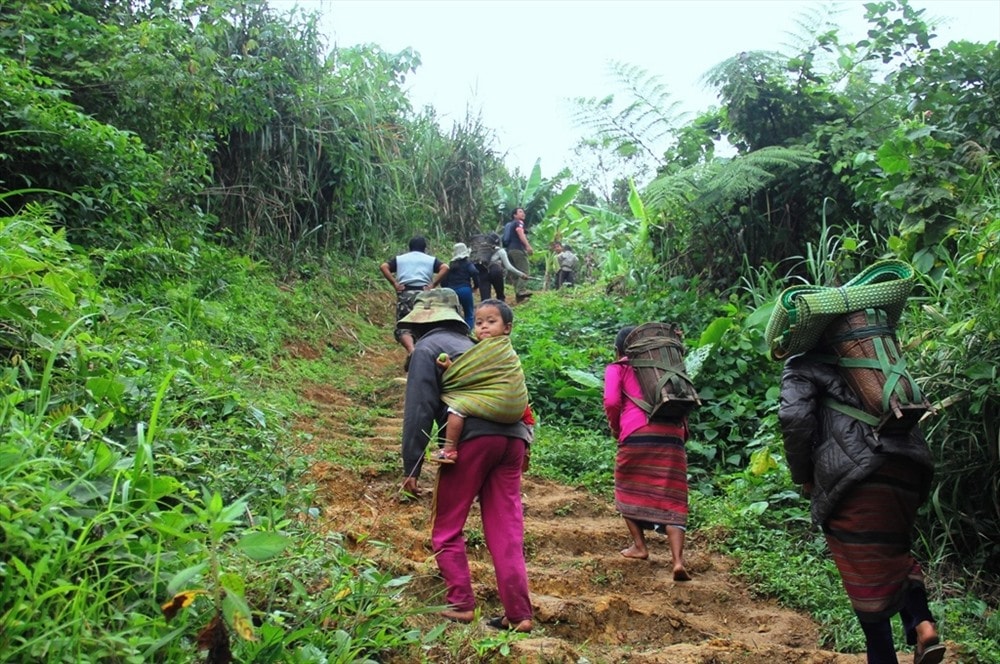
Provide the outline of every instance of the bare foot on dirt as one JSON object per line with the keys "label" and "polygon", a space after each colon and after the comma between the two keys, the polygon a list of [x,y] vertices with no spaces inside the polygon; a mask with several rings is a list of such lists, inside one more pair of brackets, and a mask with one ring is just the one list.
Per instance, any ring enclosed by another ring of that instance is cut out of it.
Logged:
{"label": "bare foot on dirt", "polygon": [[462,623],[471,623],[474,618],[474,611],[470,610],[469,611],[453,610],[447,610],[440,612],[440,616],[452,621]]}
{"label": "bare foot on dirt", "polygon": [[412,477],[406,477],[403,482],[399,492],[400,502],[408,502],[420,498],[422,491],[418,488],[416,478]]}
{"label": "bare foot on dirt", "polygon": [[634,545],[626,549],[621,550],[620,554],[627,558],[645,560],[648,558],[648,551],[639,549]]}
{"label": "bare foot on dirt", "polygon": [[674,568],[673,573],[673,577],[674,581],[684,582],[692,580],[690,575],[683,566],[679,566]]}

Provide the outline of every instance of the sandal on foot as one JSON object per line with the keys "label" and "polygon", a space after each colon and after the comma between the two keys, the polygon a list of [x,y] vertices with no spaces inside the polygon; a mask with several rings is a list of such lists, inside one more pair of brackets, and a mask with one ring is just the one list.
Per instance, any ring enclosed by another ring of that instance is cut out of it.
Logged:
{"label": "sandal on foot", "polygon": [[530,626],[526,629],[520,629],[520,622],[517,626],[513,626],[504,615],[490,619],[486,623],[487,626],[497,630],[505,631],[514,631],[520,633],[526,633],[530,632],[532,628]]}
{"label": "sandal on foot", "polygon": [[504,630],[509,628],[509,623],[505,617],[500,616],[488,620],[486,623],[487,626],[498,630]]}
{"label": "sandal on foot", "polygon": [[922,649],[918,649],[914,656],[914,664],[939,664],[943,661],[946,649],[945,645],[939,643],[939,639],[935,638],[930,640]]}
{"label": "sandal on foot", "polygon": [[457,451],[440,449],[429,456],[429,461],[441,464],[454,464],[458,459],[458,455]]}

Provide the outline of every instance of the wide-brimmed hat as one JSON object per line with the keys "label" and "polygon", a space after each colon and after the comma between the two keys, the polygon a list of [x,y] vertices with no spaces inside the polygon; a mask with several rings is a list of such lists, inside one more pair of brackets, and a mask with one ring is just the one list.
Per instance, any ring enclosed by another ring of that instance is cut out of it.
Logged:
{"label": "wide-brimmed hat", "polygon": [[410,312],[398,321],[398,325],[405,327],[420,324],[427,324],[447,322],[459,322],[468,327],[463,315],[457,293],[449,288],[438,288],[432,290],[419,292],[416,296],[413,308]]}
{"label": "wide-brimmed hat", "polygon": [[470,255],[470,251],[466,244],[460,242],[454,244],[453,251],[452,260],[458,260],[464,258],[468,258]]}

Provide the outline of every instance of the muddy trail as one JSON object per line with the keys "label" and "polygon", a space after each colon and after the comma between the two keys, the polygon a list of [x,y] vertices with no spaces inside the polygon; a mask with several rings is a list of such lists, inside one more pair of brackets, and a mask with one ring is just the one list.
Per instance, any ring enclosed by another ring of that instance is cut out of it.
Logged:
{"label": "muddy trail", "polygon": [[[865,657],[816,649],[818,626],[808,617],[755,597],[731,572],[733,562],[711,551],[698,531],[689,532],[686,556],[692,582],[674,582],[667,538],[651,533],[648,561],[626,559],[618,552],[628,544],[627,530],[610,503],[578,489],[542,479],[528,471],[523,482],[527,562],[535,619],[534,633],[511,644],[510,656],[477,655],[473,647],[454,647],[455,639],[425,652],[429,662],[517,661],[530,662],[673,664],[863,664]],[[402,368],[404,354],[387,333],[383,346],[337,352],[351,366],[350,377],[340,385],[312,384],[302,386],[302,394],[313,406],[312,412],[299,418],[296,427],[310,443],[300,450],[314,460],[306,480],[316,485],[321,528],[341,533],[347,546],[394,573],[414,577],[405,594],[415,603],[440,605],[443,588],[429,548],[429,517],[435,468],[426,466],[420,480],[422,496],[410,502],[401,501],[399,445],[405,378]],[[470,625],[449,624],[448,630],[464,631],[469,644],[497,634],[485,625],[485,619],[501,614],[488,553],[482,542],[480,516],[474,507],[467,526],[470,560],[481,619]],[[373,324],[390,329],[391,296],[374,294],[359,312]],[[323,449],[360,449],[357,465],[324,460]],[[414,617],[414,626],[426,631],[443,622],[435,613]],[[359,415],[374,407],[392,415],[362,422]],[[304,345],[291,350],[293,355],[316,358],[319,352]],[[353,336],[348,329],[340,331],[338,344]]]}

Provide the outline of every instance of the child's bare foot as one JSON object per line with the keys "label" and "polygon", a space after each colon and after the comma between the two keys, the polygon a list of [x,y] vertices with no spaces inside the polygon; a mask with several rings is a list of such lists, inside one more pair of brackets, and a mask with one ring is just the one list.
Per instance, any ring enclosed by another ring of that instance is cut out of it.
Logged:
{"label": "child's bare foot", "polygon": [[456,449],[449,449],[443,448],[433,453],[429,458],[429,461],[441,464],[455,464],[458,458],[458,454]]}
{"label": "child's bare foot", "polygon": [[620,554],[627,558],[645,560],[648,558],[648,551],[644,549],[641,549],[634,545],[626,549],[621,550]]}
{"label": "child's bare foot", "polygon": [[673,578],[675,581],[682,582],[690,581],[691,577],[682,564],[679,566],[675,566],[673,570]]}

